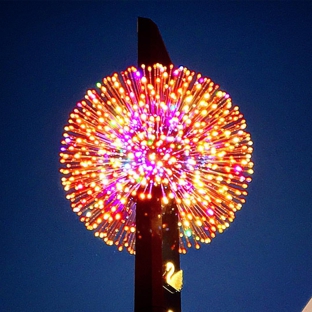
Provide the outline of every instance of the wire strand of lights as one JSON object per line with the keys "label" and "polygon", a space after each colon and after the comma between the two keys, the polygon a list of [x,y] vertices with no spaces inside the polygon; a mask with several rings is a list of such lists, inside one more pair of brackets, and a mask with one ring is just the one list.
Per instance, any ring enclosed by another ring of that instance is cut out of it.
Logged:
{"label": "wire strand of lights", "polygon": [[184,67],[176,68],[172,65],[168,68],[159,64],[147,68],[143,65],[141,70],[131,66],[120,74],[115,73],[97,84],[97,89],[88,90],[84,100],[80,101],[72,112],[64,129],[60,158],[63,187],[74,211],[87,228],[109,245],[115,244],[119,250],[127,249],[131,254],[135,254],[135,214],[137,195],[143,199],[152,197],[152,188],[160,185],[163,191],[162,203],[164,207],[174,200],[179,210],[180,252],[184,254],[189,247],[199,248],[201,243],[209,243],[218,231],[222,233],[234,219],[236,211],[241,209],[247,195],[246,189],[253,173],[251,157],[253,149],[250,135],[246,130],[246,122],[238,107],[233,105],[230,96],[211,80]]}

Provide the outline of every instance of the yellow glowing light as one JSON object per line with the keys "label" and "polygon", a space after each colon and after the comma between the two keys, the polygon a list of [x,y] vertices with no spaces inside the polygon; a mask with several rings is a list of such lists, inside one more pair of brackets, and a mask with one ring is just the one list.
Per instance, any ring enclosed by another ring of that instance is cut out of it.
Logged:
{"label": "yellow glowing light", "polygon": [[167,262],[165,266],[166,267],[165,278],[166,283],[164,286],[165,289],[172,293],[176,292],[180,292],[183,286],[183,270],[175,271],[175,265],[171,262]]}
{"label": "yellow glowing light", "polygon": [[186,253],[186,247],[199,248],[199,243],[210,243],[216,232],[222,232],[229,226],[244,203],[254,166],[251,157],[253,150],[250,134],[246,130],[246,121],[227,93],[223,91],[209,79],[184,67],[168,68],[156,63],[139,71],[133,66],[124,71],[121,75],[116,73],[97,84],[98,90],[88,90],[84,100],[79,102],[70,115],[64,130],[60,159],[63,186],[73,211],[78,214],[87,229],[92,230],[109,245],[116,245],[119,250],[128,250],[131,254],[135,254],[135,209],[137,200],[149,200],[154,196],[153,187],[160,186],[162,190],[161,202],[164,207],[176,203],[179,214],[180,244],[179,249],[181,253]]}

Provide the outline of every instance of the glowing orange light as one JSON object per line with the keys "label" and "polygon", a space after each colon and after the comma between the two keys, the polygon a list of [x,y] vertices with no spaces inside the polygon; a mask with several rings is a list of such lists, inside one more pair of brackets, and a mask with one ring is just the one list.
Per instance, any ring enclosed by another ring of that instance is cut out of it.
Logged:
{"label": "glowing orange light", "polygon": [[251,157],[253,149],[250,135],[246,130],[246,121],[237,106],[233,106],[230,96],[211,80],[184,67],[170,68],[157,64],[151,67],[142,66],[142,72],[132,66],[120,74],[116,73],[96,85],[99,90],[88,90],[83,101],[79,102],[71,114],[64,131],[60,156],[62,184],[73,209],[80,217],[88,229],[92,230],[109,245],[115,244],[120,251],[124,249],[135,254],[135,218],[136,200],[151,200],[154,186],[161,186],[163,194],[161,200],[163,206],[176,202],[179,213],[180,243],[180,253],[186,253],[186,247],[200,248],[199,243],[209,243],[217,232],[223,232],[235,218],[236,211],[240,210],[247,194],[246,189],[253,173],[253,164]]}

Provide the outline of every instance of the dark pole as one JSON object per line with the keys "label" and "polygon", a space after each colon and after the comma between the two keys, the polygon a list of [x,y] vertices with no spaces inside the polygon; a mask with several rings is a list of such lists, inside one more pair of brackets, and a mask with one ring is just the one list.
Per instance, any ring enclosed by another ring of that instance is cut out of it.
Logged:
{"label": "dark pole", "polygon": [[162,232],[161,228],[162,224],[161,211],[161,204],[160,200],[161,196],[161,188],[154,188],[151,200],[144,199],[146,200],[137,199],[136,216],[136,245],[135,268],[135,312],[163,312],[163,302],[162,277]]}
{"label": "dark pole", "polygon": [[156,63],[159,63],[165,66],[169,66],[172,63],[163,41],[160,33],[156,24],[152,20],[145,18],[139,17],[138,20],[138,65],[140,66],[143,64],[151,66]]}
{"label": "dark pole", "polygon": [[[176,272],[180,270],[179,242],[178,214],[177,208],[175,204],[171,202],[171,205],[168,205],[166,209],[163,213],[162,222],[162,229],[163,227],[162,235],[163,241],[162,250],[163,264],[170,262],[174,263]],[[166,308],[170,309],[174,312],[181,312],[181,292],[170,293],[170,292],[164,289],[164,300]]]}
{"label": "dark pole", "polygon": [[[135,312],[166,312],[171,310],[177,312],[181,312],[181,292],[171,293],[163,288],[164,283],[163,278],[164,266],[169,261],[174,263],[176,271],[180,269],[179,248],[179,239],[178,218],[177,209],[175,204],[167,205],[165,211],[162,210],[161,201],[161,191],[159,187],[154,187],[152,193],[152,199],[148,200],[137,200],[136,217],[136,245],[135,268]],[[138,18],[138,66],[144,64],[147,66],[157,63],[168,66],[172,63],[157,26],[154,22],[146,18]]]}

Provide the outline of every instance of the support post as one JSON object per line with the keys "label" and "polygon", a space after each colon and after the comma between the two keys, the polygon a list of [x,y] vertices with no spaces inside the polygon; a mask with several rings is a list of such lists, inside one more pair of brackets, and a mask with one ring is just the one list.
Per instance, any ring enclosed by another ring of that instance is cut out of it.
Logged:
{"label": "support post", "polygon": [[[167,205],[165,210],[162,209],[161,202],[161,191],[160,187],[154,187],[152,191],[152,199],[148,200],[137,199],[136,216],[136,245],[135,268],[135,307],[134,312],[166,312],[170,311],[177,312],[181,312],[181,295],[179,292],[171,293],[163,288],[164,281],[163,276],[165,264],[169,261],[174,263],[176,270],[180,270],[179,245],[178,212],[175,204]],[[138,17],[138,66],[142,65],[151,66],[157,62],[169,67],[172,63],[156,24],[149,19]]]}
{"label": "support post", "polygon": [[136,247],[135,270],[135,312],[163,312],[163,299],[162,276],[162,222],[161,199],[161,191],[160,187],[156,188],[154,187],[152,198],[143,200],[137,198],[136,217]]}

